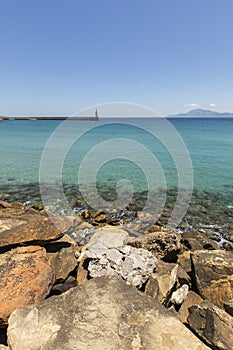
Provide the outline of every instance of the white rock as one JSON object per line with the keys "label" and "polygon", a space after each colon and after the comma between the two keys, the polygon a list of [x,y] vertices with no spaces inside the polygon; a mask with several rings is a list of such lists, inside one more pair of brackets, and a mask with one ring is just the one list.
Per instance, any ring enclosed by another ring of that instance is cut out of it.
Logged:
{"label": "white rock", "polygon": [[184,284],[178,289],[172,293],[170,300],[170,302],[177,305],[181,305],[186,298],[189,290],[189,286],[186,284]]}

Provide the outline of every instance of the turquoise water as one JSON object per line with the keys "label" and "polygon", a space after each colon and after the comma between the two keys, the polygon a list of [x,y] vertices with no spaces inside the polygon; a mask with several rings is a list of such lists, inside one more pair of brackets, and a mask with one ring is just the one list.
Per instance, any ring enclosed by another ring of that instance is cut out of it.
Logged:
{"label": "turquoise water", "polygon": [[[166,221],[175,207],[175,202],[187,204],[187,214],[183,213],[180,228],[208,228],[212,234],[227,237],[232,232],[233,218],[233,118],[173,118],[168,120],[150,118],[138,119],[129,119],[104,119],[98,122],[70,121],[63,123],[59,121],[8,121],[0,122],[0,199],[35,203],[41,201],[39,181],[44,185],[42,193],[46,193],[48,200],[46,208],[61,213],[66,213],[66,201],[73,209],[78,202],[79,212],[87,207],[98,209],[99,197],[94,207],[88,202],[95,192],[109,202],[114,202],[119,194],[127,199],[124,203],[130,203],[129,210],[143,210],[146,202],[150,198],[152,210],[156,211],[160,204],[163,211],[160,217]],[[177,196],[177,188],[183,196],[192,193],[192,198],[190,204],[187,196],[182,198]],[[59,187],[60,182],[64,186],[64,190]],[[123,179],[128,181],[122,185]],[[65,192],[64,199],[61,192]],[[84,190],[80,192],[84,185]]]}
{"label": "turquoise water", "polygon": [[[229,194],[233,189],[233,119],[203,118],[174,118],[169,121],[180,134],[186,146],[192,161],[194,176],[194,189]],[[6,121],[0,123],[0,165],[0,185],[8,185],[12,188],[22,184],[37,183],[39,178],[39,169],[41,157],[46,144],[53,131],[62,123],[58,121]],[[165,147],[154,137],[144,130],[130,125],[135,123],[133,119],[127,120],[128,124],[124,123],[120,120],[103,120],[97,123],[89,122],[71,122],[65,137],[69,137],[67,133],[74,134],[76,128],[94,128],[74,143],[69,149],[62,168],[64,182],[76,184],[78,180],[77,176],[80,163],[85,155],[97,145],[106,140],[117,138],[133,139],[155,154],[164,174],[168,188],[177,186],[177,172],[176,165]],[[113,184],[123,178],[131,180],[136,190],[145,190],[147,185],[147,179],[142,169],[133,162],[120,159],[113,159],[102,166],[97,175],[97,182]],[[145,119],[139,124],[150,130],[153,122],[152,130],[158,122],[154,119]],[[58,150],[63,147],[62,142],[63,135],[57,145]],[[85,179],[88,183],[88,172]],[[136,155],[140,159],[140,152]],[[58,155],[55,151],[54,158]]]}

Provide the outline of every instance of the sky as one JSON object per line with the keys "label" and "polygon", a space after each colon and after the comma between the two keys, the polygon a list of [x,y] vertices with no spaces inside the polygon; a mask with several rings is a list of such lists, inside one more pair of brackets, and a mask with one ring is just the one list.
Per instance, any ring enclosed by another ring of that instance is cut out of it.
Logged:
{"label": "sky", "polygon": [[92,105],[111,102],[126,102],[140,104],[156,110],[164,115],[187,111],[194,108],[202,108],[233,112],[233,26],[232,22],[233,0],[73,0],[0,0],[0,115],[58,115],[67,116]]}

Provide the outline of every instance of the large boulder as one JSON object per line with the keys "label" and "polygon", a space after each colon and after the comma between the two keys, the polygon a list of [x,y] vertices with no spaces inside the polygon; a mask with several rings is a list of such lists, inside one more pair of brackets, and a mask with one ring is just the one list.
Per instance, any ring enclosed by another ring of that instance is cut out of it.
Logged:
{"label": "large boulder", "polygon": [[200,295],[205,299],[209,300],[214,304],[224,309],[224,304],[233,299],[233,257],[232,253],[220,250],[215,250],[211,251],[205,250],[199,250],[191,253],[191,257],[192,263],[194,269],[196,284],[198,290]]}
{"label": "large boulder", "polygon": [[0,326],[5,325],[10,314],[17,308],[30,304],[37,303],[45,299],[49,292],[53,282],[53,272],[50,263],[47,258],[46,253],[44,248],[37,246],[30,246],[26,247],[21,247],[14,249],[9,252],[0,255]]}
{"label": "large boulder", "polygon": [[218,350],[233,350],[233,318],[228,314],[224,311],[215,306],[208,301],[204,301],[199,305],[191,306],[188,318],[188,323],[191,329],[213,349]]}
{"label": "large boulder", "polygon": [[15,310],[9,319],[8,336],[8,343],[11,350],[62,350],[66,349],[81,350],[108,350],[112,349],[131,350],[145,349],[150,350],[178,350],[182,349],[197,350],[209,349],[181,323],[172,316],[160,305],[153,299],[138,291],[135,287],[128,285],[119,278],[102,277],[93,279],[82,285],[71,289],[62,295],[50,298],[38,305],[29,306]]}
{"label": "large boulder", "polygon": [[22,243],[39,244],[45,244],[51,241],[58,239],[65,233],[69,231],[73,224],[73,219],[64,217],[53,217],[52,220],[48,217],[44,217],[39,215],[35,215],[35,217],[31,220],[25,224],[25,223],[22,224],[0,233],[0,250],[5,248],[14,246]]}

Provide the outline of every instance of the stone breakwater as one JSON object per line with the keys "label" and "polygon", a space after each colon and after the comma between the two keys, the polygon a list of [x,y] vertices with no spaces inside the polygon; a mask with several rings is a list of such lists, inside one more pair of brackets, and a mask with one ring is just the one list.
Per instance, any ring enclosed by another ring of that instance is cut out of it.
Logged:
{"label": "stone breakwater", "polygon": [[167,230],[165,223],[161,221],[146,227],[140,223],[141,213],[137,213],[137,220],[126,224],[109,216],[103,212],[92,213],[87,209],[76,215],[61,216],[46,212],[42,207],[29,207],[17,202],[10,204],[5,201],[0,201],[0,344],[0,349],[18,350],[85,349],[97,349],[147,350],[214,349],[229,350],[233,348],[233,255],[231,250],[220,249],[219,243],[202,230],[187,230],[183,233]]}

